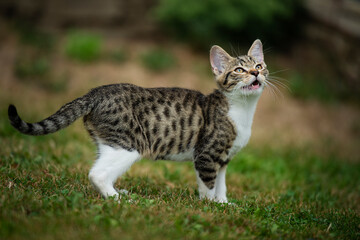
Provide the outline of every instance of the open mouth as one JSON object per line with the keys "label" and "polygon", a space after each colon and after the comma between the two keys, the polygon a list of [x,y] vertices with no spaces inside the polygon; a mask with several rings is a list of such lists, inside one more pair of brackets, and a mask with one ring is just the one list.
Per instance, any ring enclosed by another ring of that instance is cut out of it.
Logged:
{"label": "open mouth", "polygon": [[261,84],[258,80],[256,80],[250,84],[246,86],[242,87],[242,89],[247,90],[255,90],[259,88],[260,88]]}

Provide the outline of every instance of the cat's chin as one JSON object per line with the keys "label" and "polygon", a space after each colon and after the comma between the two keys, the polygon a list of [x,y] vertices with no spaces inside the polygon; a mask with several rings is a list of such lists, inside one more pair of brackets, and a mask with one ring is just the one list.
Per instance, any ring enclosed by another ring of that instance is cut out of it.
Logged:
{"label": "cat's chin", "polygon": [[244,86],[243,85],[242,90],[249,90],[251,91],[259,89],[262,85],[262,84],[259,80],[255,79],[252,83],[246,86]]}
{"label": "cat's chin", "polygon": [[244,95],[256,94],[260,94],[262,92],[263,88],[263,83],[257,79],[256,78],[253,82],[245,86],[241,87],[241,93]]}

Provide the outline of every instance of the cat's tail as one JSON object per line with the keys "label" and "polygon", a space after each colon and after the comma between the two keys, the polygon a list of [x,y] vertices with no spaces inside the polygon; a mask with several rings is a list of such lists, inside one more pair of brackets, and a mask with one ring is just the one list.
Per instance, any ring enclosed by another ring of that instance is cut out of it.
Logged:
{"label": "cat's tail", "polygon": [[84,96],[76,99],[71,102],[66,104],[59,109],[56,113],[41,121],[36,123],[28,123],[24,121],[20,118],[14,105],[9,105],[8,112],[8,116],[12,126],[22,133],[30,135],[44,135],[48,134],[53,133],[68,126],[72,123],[77,119],[81,117],[90,113],[94,106],[94,103],[87,94]]}

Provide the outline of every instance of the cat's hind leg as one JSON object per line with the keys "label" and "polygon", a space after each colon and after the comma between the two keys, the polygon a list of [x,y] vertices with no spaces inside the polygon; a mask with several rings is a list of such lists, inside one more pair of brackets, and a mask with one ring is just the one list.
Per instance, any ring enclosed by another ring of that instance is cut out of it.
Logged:
{"label": "cat's hind leg", "polygon": [[141,158],[140,154],[136,151],[130,151],[123,149],[118,149],[105,145],[99,144],[99,156],[94,165],[91,169],[89,173],[89,178],[91,182],[95,187],[105,198],[112,197],[118,198],[119,194],[114,188],[113,186],[118,177],[125,173],[131,166],[135,162]]}

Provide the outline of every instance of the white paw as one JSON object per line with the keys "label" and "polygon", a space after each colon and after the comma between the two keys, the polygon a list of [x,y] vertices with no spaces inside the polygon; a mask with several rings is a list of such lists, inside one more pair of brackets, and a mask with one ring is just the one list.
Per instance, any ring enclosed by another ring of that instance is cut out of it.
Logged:
{"label": "white paw", "polygon": [[226,197],[216,197],[215,200],[216,202],[221,203],[228,203],[228,201]]}
{"label": "white paw", "polygon": [[226,205],[227,206],[237,207],[238,205],[235,203],[229,202],[224,202],[220,204],[224,206]]}
{"label": "white paw", "polygon": [[236,207],[237,206],[239,205],[235,203],[228,202],[227,205]]}
{"label": "white paw", "polygon": [[119,194],[126,195],[130,194],[128,193],[130,192],[125,189],[120,189],[122,190],[118,190]]}
{"label": "white paw", "polygon": [[[128,203],[135,203],[135,200],[131,199],[131,197],[128,190],[124,189],[116,189],[119,194],[118,202],[119,204],[124,201],[126,201]],[[129,195],[128,198],[130,199],[125,199],[127,200],[123,199],[124,194],[125,195]]]}
{"label": "white paw", "polygon": [[135,203],[136,202],[132,199],[129,199],[125,200],[121,198],[121,195],[117,202],[120,204],[124,202],[124,201],[131,204]]}

